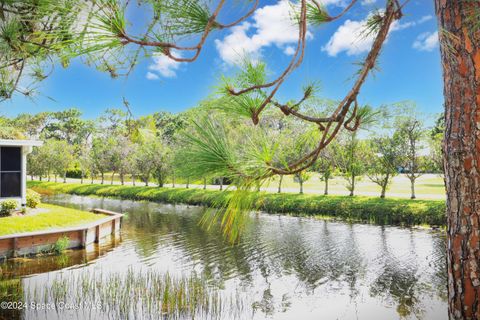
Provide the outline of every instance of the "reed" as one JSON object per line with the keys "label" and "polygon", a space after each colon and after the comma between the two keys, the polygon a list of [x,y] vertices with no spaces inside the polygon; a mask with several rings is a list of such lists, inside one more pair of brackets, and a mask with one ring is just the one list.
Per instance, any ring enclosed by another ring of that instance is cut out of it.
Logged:
{"label": "reed", "polygon": [[[168,273],[159,273],[155,271],[135,271],[130,269],[125,273],[98,273],[92,272],[70,273],[67,278],[63,275],[57,275],[45,286],[39,287],[35,286],[25,289],[26,303],[41,303],[45,304],[83,306],[94,306],[94,308],[78,308],[76,316],[85,319],[188,319],[240,319],[245,317],[245,304],[238,302],[243,300],[239,291],[229,296],[224,293],[216,286],[194,273],[189,276],[173,276]],[[63,310],[71,315],[72,310]],[[61,308],[56,308],[58,312],[62,312]]]}

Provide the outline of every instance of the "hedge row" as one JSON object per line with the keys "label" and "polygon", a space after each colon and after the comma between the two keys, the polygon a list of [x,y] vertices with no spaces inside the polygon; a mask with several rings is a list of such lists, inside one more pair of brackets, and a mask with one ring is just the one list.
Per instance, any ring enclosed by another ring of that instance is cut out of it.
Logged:
{"label": "hedge row", "polygon": [[[386,199],[358,196],[353,197],[341,196],[306,195],[286,193],[278,194],[261,192],[252,194],[255,198],[255,209],[270,213],[316,216],[324,216],[346,220],[410,226],[424,224],[434,226],[442,226],[446,225],[445,208],[445,201],[431,200],[415,200],[390,198]],[[48,182],[28,181],[29,187],[43,194],[54,193],[63,193],[89,196],[90,195],[135,200],[143,200],[170,203],[180,203],[194,205],[216,206],[222,203],[232,195],[234,191],[220,191],[197,189],[179,189],[138,186],[131,186],[88,184],[67,184]]]}

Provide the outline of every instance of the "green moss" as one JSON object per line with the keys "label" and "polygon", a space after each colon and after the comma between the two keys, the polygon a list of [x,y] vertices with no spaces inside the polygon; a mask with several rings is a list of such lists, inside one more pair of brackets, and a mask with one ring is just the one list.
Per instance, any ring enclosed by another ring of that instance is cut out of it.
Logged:
{"label": "green moss", "polygon": [[[435,200],[415,200],[392,198],[382,199],[375,197],[369,197],[357,196],[353,197],[341,196],[305,195],[285,193],[279,194],[263,193],[255,193],[255,209],[271,213],[317,216],[326,216],[346,220],[371,222],[381,224],[410,225],[446,225],[445,208],[445,201]],[[218,191],[198,189],[178,189],[137,186],[70,184],[64,184],[48,182],[31,181],[28,183],[31,188],[40,192],[45,191],[52,193],[64,193],[82,195],[92,195],[135,200],[145,200],[158,202],[177,203],[212,206],[223,202],[233,193],[229,191]]]}
{"label": "green moss", "polygon": [[98,214],[47,204],[42,204],[38,206],[39,213],[25,216],[15,216],[0,218],[0,236],[4,235],[27,232],[66,227],[71,227],[91,222],[106,217],[105,215]]}

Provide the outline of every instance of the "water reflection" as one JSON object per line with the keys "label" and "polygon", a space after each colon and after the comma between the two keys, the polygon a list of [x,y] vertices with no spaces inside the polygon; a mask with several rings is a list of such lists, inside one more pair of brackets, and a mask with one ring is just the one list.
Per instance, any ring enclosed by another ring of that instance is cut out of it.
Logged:
{"label": "water reflection", "polygon": [[21,261],[9,261],[1,267],[3,276],[16,279],[21,276],[23,286],[50,280],[52,275],[60,273],[66,276],[78,272],[123,272],[130,267],[182,275],[195,271],[223,289],[226,295],[240,288],[252,300],[247,302],[254,314],[246,314],[244,318],[305,319],[380,319],[403,318],[447,319],[446,303],[445,237],[439,232],[357,224],[349,224],[319,220],[269,215],[253,216],[240,245],[232,247],[217,230],[207,231],[197,226],[202,213],[202,208],[73,196],[54,196],[49,198],[49,202],[85,209],[96,207],[126,213],[122,233],[122,241],[116,246],[100,249],[97,255],[83,251],[69,252],[65,258],[50,257]]}

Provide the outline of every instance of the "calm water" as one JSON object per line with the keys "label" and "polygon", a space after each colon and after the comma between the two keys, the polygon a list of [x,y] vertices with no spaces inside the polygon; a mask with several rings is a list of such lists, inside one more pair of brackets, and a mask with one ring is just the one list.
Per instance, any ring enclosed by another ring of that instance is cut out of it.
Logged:
{"label": "calm water", "polygon": [[[12,260],[0,265],[4,278],[14,279],[26,292],[50,284],[56,277],[67,278],[83,273],[125,273],[127,269],[143,270],[182,276],[194,273],[207,277],[215,286],[220,286],[222,294],[232,296],[232,291],[248,307],[242,317],[249,319],[447,319],[445,251],[445,238],[442,233],[433,231],[337,222],[275,215],[263,215],[253,216],[241,243],[233,247],[224,241],[219,230],[207,231],[197,225],[202,213],[203,208],[74,196],[57,195],[44,200],[52,203],[85,209],[102,208],[125,213],[121,237],[109,243],[86,250],[71,251],[62,256]],[[35,312],[28,310],[7,313],[0,309],[0,318],[43,319],[65,318],[82,319],[88,316],[72,314],[57,314],[53,312]],[[134,314],[139,319],[149,318],[147,314]]]}

